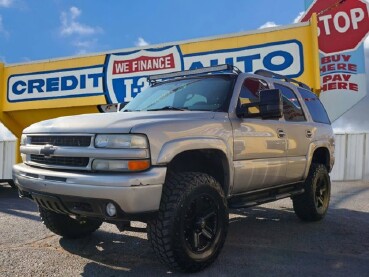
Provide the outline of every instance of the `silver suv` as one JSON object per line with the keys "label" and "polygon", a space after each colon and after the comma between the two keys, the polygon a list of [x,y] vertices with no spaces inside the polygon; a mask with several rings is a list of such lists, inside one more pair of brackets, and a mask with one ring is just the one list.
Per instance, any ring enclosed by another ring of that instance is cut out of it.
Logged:
{"label": "silver suv", "polygon": [[91,234],[104,222],[115,223],[120,230],[132,229],[130,221],[147,222],[148,237],[154,250],[165,264],[174,269],[189,272],[199,271],[213,262],[222,249],[226,237],[228,224],[228,209],[244,208],[288,197],[292,199],[296,216],[305,221],[320,221],[326,214],[330,198],[330,179],[328,174],[332,169],[334,162],[334,139],[329,119],[319,99],[304,83],[270,72],[260,70],[252,74],[241,73],[230,65],[212,67],[153,76],[149,77],[150,87],[138,96],[117,113],[92,114],[64,117],[40,122],[25,129],[21,141],[21,154],[24,162],[13,167],[13,178],[21,196],[32,199],[38,204],[41,218],[48,229],[66,238],[79,238]]}

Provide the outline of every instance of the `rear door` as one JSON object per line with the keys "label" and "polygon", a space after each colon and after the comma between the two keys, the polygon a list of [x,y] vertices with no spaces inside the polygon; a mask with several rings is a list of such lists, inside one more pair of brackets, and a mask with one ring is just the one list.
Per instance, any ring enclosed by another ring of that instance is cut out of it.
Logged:
{"label": "rear door", "polygon": [[283,97],[283,110],[284,122],[282,128],[283,133],[285,134],[287,150],[286,153],[286,159],[287,165],[286,178],[289,183],[302,180],[305,170],[307,162],[307,155],[309,146],[312,139],[312,128],[311,123],[309,123],[297,95],[291,87],[287,84],[274,82],[274,86],[276,89],[280,89]]}

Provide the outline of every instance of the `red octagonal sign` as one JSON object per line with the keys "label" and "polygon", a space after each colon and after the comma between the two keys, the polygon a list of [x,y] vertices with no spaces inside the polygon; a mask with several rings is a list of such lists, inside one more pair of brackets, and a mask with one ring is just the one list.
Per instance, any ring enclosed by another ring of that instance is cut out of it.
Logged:
{"label": "red octagonal sign", "polygon": [[330,54],[350,50],[357,48],[369,32],[369,24],[368,7],[367,3],[361,0],[316,0],[301,20],[302,21],[308,21],[313,13],[318,13],[318,21],[319,47],[322,52],[326,54]]}

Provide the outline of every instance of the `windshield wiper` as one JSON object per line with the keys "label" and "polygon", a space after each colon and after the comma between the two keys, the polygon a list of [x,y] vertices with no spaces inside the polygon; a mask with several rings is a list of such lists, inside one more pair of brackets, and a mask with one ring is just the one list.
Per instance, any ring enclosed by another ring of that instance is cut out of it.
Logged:
{"label": "windshield wiper", "polygon": [[164,106],[164,107],[153,109],[149,109],[146,111],[158,111],[167,110],[182,111],[186,111],[189,109],[185,107],[180,108],[178,107],[168,106]]}

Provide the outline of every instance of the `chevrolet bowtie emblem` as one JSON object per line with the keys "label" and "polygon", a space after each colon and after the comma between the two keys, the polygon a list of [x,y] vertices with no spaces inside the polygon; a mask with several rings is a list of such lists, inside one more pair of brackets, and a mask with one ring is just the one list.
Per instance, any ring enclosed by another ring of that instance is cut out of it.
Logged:
{"label": "chevrolet bowtie emblem", "polygon": [[52,145],[46,144],[48,145],[45,145],[42,149],[41,147],[40,154],[41,154],[45,156],[47,159],[47,157],[51,157],[51,155],[55,153],[56,148]]}

